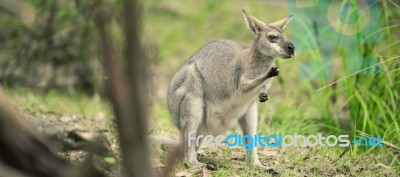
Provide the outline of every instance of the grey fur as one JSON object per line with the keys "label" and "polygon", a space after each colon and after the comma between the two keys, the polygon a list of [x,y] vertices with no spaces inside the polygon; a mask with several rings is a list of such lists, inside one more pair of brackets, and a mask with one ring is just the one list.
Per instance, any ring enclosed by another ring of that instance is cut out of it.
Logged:
{"label": "grey fur", "polygon": [[[168,92],[168,107],[173,121],[183,134],[183,141],[185,161],[191,165],[196,166],[201,166],[196,157],[196,150],[194,146],[188,147],[188,133],[194,130],[198,136],[200,134],[205,135],[209,134],[214,135],[225,133],[225,131],[234,126],[240,124],[244,134],[255,134],[257,126],[257,97],[260,92],[266,93],[270,86],[272,81],[272,77],[277,75],[278,70],[274,67],[274,57],[291,58],[294,54],[294,47],[281,30],[289,21],[288,17],[274,23],[267,25],[243,11],[244,15],[249,27],[254,34],[253,44],[248,48],[232,40],[218,40],[209,43],[192,55],[178,70],[171,81]],[[262,166],[258,159],[255,147],[251,152],[247,154],[246,158],[251,165]],[[271,35],[277,36],[277,40],[272,40]],[[290,50],[289,44],[293,47]]]}

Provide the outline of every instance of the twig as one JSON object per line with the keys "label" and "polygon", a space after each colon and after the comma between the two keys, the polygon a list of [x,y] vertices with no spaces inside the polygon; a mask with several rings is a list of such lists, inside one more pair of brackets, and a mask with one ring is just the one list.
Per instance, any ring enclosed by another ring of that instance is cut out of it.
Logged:
{"label": "twig", "polygon": [[[381,143],[386,145],[396,150],[400,151],[400,147],[397,146],[393,144],[383,140],[382,142],[381,140]],[[367,137],[368,138],[372,137],[372,136],[364,132],[357,130],[357,132],[359,132],[361,136]]]}
{"label": "twig", "polygon": [[400,58],[400,56],[398,56],[378,63],[362,69],[353,73],[342,78],[331,83],[316,90],[316,92],[318,92],[335,84],[350,77],[359,73],[366,70],[376,66],[392,60]]}
{"label": "twig", "polygon": [[340,154],[338,158],[333,161],[334,162],[336,162],[340,160],[350,149],[348,146],[347,148],[345,148],[343,152]]}
{"label": "twig", "polygon": [[395,3],[391,0],[388,1],[398,8],[400,8],[400,6]]}

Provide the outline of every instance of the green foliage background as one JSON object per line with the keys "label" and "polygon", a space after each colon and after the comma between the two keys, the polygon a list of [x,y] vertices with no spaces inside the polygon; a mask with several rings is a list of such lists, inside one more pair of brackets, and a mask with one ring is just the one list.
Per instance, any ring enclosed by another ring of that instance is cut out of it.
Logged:
{"label": "green foliage background", "polygon": [[[25,108],[39,107],[45,110],[55,110],[60,114],[69,112],[90,116],[101,110],[106,110],[108,117],[112,114],[103,99],[93,96],[103,92],[103,83],[106,77],[102,72],[93,17],[95,13],[109,13],[113,34],[118,41],[123,42],[120,14],[116,11],[120,8],[120,0],[77,0],[73,1],[65,0],[50,1],[44,0],[22,0],[36,15],[35,21],[28,25],[7,10],[2,9],[0,16],[0,76],[0,82],[15,101]],[[299,133],[309,135],[321,132],[326,135],[350,134],[352,139],[364,136],[381,136],[385,141],[385,147],[352,147],[351,152],[352,156],[369,154],[386,156],[384,161],[379,161],[399,172],[400,136],[400,112],[398,106],[400,102],[400,57],[398,49],[400,42],[400,9],[388,1],[380,1],[382,28],[382,40],[379,44],[359,46],[359,50],[364,55],[374,56],[384,63],[380,64],[381,71],[376,74],[351,76],[330,87],[317,92],[316,90],[332,82],[333,80],[302,80],[297,73],[299,66],[306,61],[321,59],[320,51],[310,51],[297,53],[294,59],[285,61],[278,59],[277,63],[282,73],[275,81],[270,91],[270,100],[265,104],[259,104],[259,130],[265,134],[281,132],[285,134]],[[166,92],[170,80],[177,69],[191,54],[210,41],[225,38],[233,39],[247,46],[251,43],[252,35],[246,27],[240,9],[246,9],[253,15],[266,22],[272,22],[288,15],[286,1],[221,1],[207,0],[203,1],[149,0],[143,2],[142,40],[151,62],[151,90],[150,95],[152,102],[150,124],[153,133],[177,138],[177,131],[169,119],[169,114],[166,108]],[[343,47],[334,51],[333,66],[334,80],[346,77],[345,62],[348,57]],[[340,153],[344,149],[336,148],[322,151]],[[67,104],[46,101],[54,97]],[[314,38],[305,38],[305,43],[314,43]],[[75,101],[86,103],[79,106],[71,106]],[[302,35],[285,30],[289,36]],[[307,20],[295,18],[294,20]]]}

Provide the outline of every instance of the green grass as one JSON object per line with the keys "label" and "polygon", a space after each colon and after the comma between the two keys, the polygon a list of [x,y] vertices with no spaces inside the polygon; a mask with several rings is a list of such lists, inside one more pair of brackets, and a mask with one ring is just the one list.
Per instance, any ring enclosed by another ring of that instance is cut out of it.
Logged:
{"label": "green grass", "polygon": [[[400,61],[399,49],[400,12],[387,1],[381,1],[382,39],[379,43],[372,45],[361,45],[356,47],[362,54],[376,57],[381,63],[379,73],[351,76],[337,83],[336,87],[329,87],[318,92],[315,90],[350,74],[346,72],[346,62],[351,56],[347,55],[346,48],[336,48],[333,52],[333,79],[329,80],[318,79],[304,80],[298,74],[298,68],[307,60],[319,61],[322,55],[318,49],[297,53],[294,59],[285,61],[277,59],[277,63],[282,73],[275,81],[270,91],[270,101],[259,105],[259,131],[263,134],[275,133],[313,135],[320,133],[327,135],[349,134],[354,139],[366,134],[372,136],[381,136],[389,145],[382,147],[352,148],[340,159],[339,155],[345,150],[339,147],[331,148],[326,147],[306,148],[294,147],[285,152],[277,151],[274,155],[264,154],[265,149],[260,149],[260,157],[263,164],[272,166],[281,172],[283,176],[312,176],[347,175],[378,176],[400,174],[400,150],[395,148],[400,147],[400,112],[398,106],[400,102]],[[153,77],[157,84],[154,89],[153,102],[150,112],[150,133],[178,139],[179,134],[170,119],[166,104],[167,85],[177,69],[191,54],[210,41],[223,38],[233,39],[245,45],[251,44],[252,35],[246,27],[240,9],[245,8],[253,15],[267,22],[279,19],[288,15],[287,6],[259,1],[244,2],[240,1],[183,1],[167,0],[159,1],[152,0],[143,2],[146,8],[143,23],[143,38],[152,41],[158,45],[158,58],[153,63]],[[6,89],[5,92],[15,104],[24,110],[36,110],[46,113],[53,112],[58,115],[75,114],[92,117],[102,111],[107,117],[112,117],[112,111],[107,102],[98,97],[89,97],[78,92],[68,94],[52,91],[45,93],[34,92],[29,89]],[[244,149],[216,148],[205,149],[205,154],[200,157],[200,161],[207,164],[218,164],[216,169],[210,168],[205,171],[213,176],[264,176],[268,174],[244,165]],[[302,45],[312,48],[317,45],[311,29],[307,28],[303,19],[295,18],[303,27],[302,32],[293,34],[289,29],[285,30],[290,38],[300,36],[304,38]],[[204,173],[189,169],[181,162],[173,173],[186,171],[194,175]],[[162,162],[167,153],[157,153],[155,158]],[[356,36],[357,41],[368,40]],[[337,40],[338,43],[346,41]],[[121,31],[117,27],[115,31]]]}
{"label": "green grass", "polygon": [[5,95],[9,95],[11,101],[20,108],[24,110],[35,110],[46,113],[53,113],[59,115],[69,114],[85,116],[86,117],[91,117],[96,116],[99,112],[103,113],[107,117],[112,117],[112,112],[109,104],[97,96],[91,97],[79,92],[70,94],[62,93],[58,91],[50,91],[46,93],[43,93],[32,91],[26,88],[5,88],[4,91]]}

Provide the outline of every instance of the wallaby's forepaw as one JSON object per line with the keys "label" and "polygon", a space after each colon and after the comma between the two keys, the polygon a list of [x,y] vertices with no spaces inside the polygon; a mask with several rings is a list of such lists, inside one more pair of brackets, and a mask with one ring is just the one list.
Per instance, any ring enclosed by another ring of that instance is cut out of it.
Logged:
{"label": "wallaby's forepaw", "polygon": [[268,73],[268,76],[269,78],[274,77],[279,75],[279,68],[277,67],[272,67]]}
{"label": "wallaby's forepaw", "polygon": [[260,93],[259,96],[259,100],[260,102],[264,102],[268,100],[268,95],[265,93]]}

